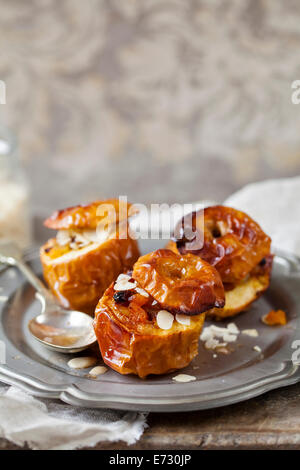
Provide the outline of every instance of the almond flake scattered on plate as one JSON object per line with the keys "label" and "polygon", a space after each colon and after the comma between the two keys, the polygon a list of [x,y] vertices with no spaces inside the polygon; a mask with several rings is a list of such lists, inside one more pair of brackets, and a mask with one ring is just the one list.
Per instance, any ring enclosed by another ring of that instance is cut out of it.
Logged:
{"label": "almond flake scattered on plate", "polygon": [[249,335],[247,336],[254,337],[258,337],[259,335],[258,336],[258,331],[255,329],[244,329],[246,330],[242,330],[242,334]]}
{"label": "almond flake scattered on plate", "polygon": [[197,377],[186,374],[179,374],[176,376],[172,377],[172,381],[173,380],[177,382],[185,383],[193,381],[195,381]]}
{"label": "almond flake scattered on plate", "polygon": [[102,375],[107,372],[108,369],[104,366],[97,366],[90,370],[89,375],[93,376],[94,377],[98,377],[96,376]]}
{"label": "almond flake scattered on plate", "polygon": [[218,348],[219,347],[226,346],[226,343],[220,343],[217,339],[213,338],[209,338],[205,343],[205,347],[206,349],[210,349],[214,350]]}
{"label": "almond flake scattered on plate", "polygon": [[228,332],[229,331],[231,333],[235,334],[239,334],[240,332],[240,331],[236,325],[236,324],[232,322],[227,325]]}
{"label": "almond flake scattered on plate", "polygon": [[80,357],[74,358],[68,361],[68,366],[73,369],[82,369],[91,367],[95,365],[97,361],[97,357],[93,357],[89,356],[91,357]]}
{"label": "almond flake scattered on plate", "polygon": [[199,338],[205,343],[205,349],[217,350],[220,348],[225,348],[227,345],[227,343],[236,341],[238,334],[240,333],[239,330],[234,323],[229,323],[227,327],[220,327],[213,325],[204,328]]}
{"label": "almond flake scattered on plate", "polygon": [[235,334],[228,333],[224,333],[223,338],[224,342],[232,342],[236,341],[237,337]]}

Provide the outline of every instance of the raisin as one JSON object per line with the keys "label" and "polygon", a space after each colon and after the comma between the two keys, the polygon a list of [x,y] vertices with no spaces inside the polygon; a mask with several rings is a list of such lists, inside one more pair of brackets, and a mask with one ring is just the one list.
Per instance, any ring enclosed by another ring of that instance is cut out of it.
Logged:
{"label": "raisin", "polygon": [[221,237],[221,233],[219,229],[216,227],[212,230],[212,235],[214,238],[218,238]]}
{"label": "raisin", "polygon": [[119,291],[115,293],[113,297],[116,303],[128,304],[129,302],[129,298],[132,294],[133,293],[127,290],[128,291]]}

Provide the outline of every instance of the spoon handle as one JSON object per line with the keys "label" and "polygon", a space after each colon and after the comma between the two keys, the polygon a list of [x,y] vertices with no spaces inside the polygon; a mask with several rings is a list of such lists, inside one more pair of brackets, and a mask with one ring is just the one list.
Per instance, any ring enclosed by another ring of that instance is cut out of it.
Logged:
{"label": "spoon handle", "polygon": [[45,286],[42,282],[35,274],[31,269],[22,259],[22,255],[20,250],[15,244],[11,243],[0,243],[0,262],[7,264],[11,266],[16,266],[23,274],[30,283],[37,291],[47,302],[56,303],[55,299],[53,295]]}

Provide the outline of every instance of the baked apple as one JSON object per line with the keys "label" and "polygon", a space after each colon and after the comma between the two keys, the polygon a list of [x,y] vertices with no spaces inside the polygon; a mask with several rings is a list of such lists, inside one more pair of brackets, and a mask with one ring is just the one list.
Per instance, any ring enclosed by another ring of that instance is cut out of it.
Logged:
{"label": "baked apple", "polygon": [[224,308],[218,309],[212,309],[207,312],[207,316],[215,317],[218,319],[230,317],[248,309],[252,303],[262,295],[267,289],[269,287],[271,271],[272,267],[273,255],[270,255],[263,259],[262,264],[259,264],[245,279],[234,285],[227,284],[224,285],[225,289],[225,304]]}
{"label": "baked apple", "polygon": [[181,255],[165,249],[161,249],[140,257],[134,266],[132,276],[162,307],[173,313],[180,313],[190,315],[196,315],[206,311],[213,307],[220,308],[225,305],[224,288],[220,276],[214,267],[199,257],[192,254]]}
{"label": "baked apple", "polygon": [[235,315],[244,310],[269,287],[273,256],[270,254],[271,240],[269,236],[265,234],[259,225],[245,213],[229,207],[221,206],[211,206],[196,212],[192,213],[192,231],[189,227],[190,233],[197,233],[197,227],[202,227],[203,233],[194,238],[198,240],[202,238],[203,242],[201,247],[197,246],[193,247],[193,239],[189,236],[188,242],[184,236],[185,217],[179,224],[180,230],[175,230],[182,236],[171,240],[166,247],[178,254],[193,253],[209,263],[218,270],[225,288],[225,296],[226,300],[224,309],[213,309],[211,314],[222,318]]}
{"label": "baked apple", "polygon": [[[93,314],[99,299],[110,283],[121,273],[131,268],[139,255],[137,242],[131,238],[128,232],[124,208],[120,209],[118,200],[96,201],[86,206],[78,206],[56,212],[44,222],[47,227],[58,230],[56,237],[49,240],[41,247],[40,254],[44,277],[52,291],[61,303],[65,307]],[[100,205],[107,208],[112,207],[112,212],[98,211]]]}
{"label": "baked apple", "polygon": [[150,374],[162,374],[186,367],[198,353],[198,341],[205,317],[204,313],[194,316],[187,316],[180,314],[175,315],[163,309],[155,299],[150,295],[130,276],[121,274],[115,283],[111,284],[100,300],[95,310],[94,328],[104,362],[113,369],[122,374],[135,374],[142,378]]}

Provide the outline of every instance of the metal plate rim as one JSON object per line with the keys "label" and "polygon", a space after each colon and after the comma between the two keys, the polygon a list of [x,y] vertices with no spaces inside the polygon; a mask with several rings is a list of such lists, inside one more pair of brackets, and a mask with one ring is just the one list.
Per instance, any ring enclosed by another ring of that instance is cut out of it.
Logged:
{"label": "metal plate rim", "polygon": [[[279,356],[279,364],[283,367],[278,371],[263,378],[235,386],[230,389],[212,393],[204,398],[202,393],[185,395],[181,397],[169,397],[165,399],[161,396],[156,398],[120,395],[110,396],[106,393],[90,393],[80,389],[80,381],[76,377],[69,383],[59,383],[52,385],[33,376],[28,375],[4,365],[0,365],[0,381],[9,385],[16,385],[34,396],[39,397],[59,399],[71,405],[93,408],[108,408],[149,412],[177,412],[216,408],[246,400],[255,397],[273,389],[293,384],[300,381],[300,372],[299,365]],[[298,275],[300,285],[300,260],[295,256],[280,251],[276,253],[279,257],[283,258],[289,262],[290,276]],[[300,325],[298,320],[296,332],[300,333]],[[67,375],[57,369],[56,374]],[[50,367],[41,363],[40,367]],[[0,325],[0,332],[3,332],[2,325]]]}

